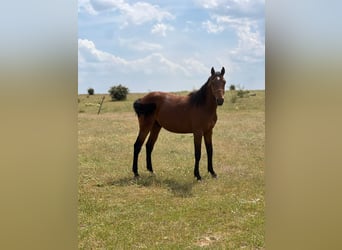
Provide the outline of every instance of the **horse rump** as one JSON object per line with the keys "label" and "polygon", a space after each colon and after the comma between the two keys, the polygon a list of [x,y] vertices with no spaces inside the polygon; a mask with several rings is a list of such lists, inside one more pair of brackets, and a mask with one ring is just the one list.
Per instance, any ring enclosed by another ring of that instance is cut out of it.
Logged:
{"label": "horse rump", "polygon": [[156,109],[156,104],[154,103],[141,103],[141,99],[138,99],[134,102],[133,106],[136,113],[138,117],[142,115],[147,116],[153,114]]}

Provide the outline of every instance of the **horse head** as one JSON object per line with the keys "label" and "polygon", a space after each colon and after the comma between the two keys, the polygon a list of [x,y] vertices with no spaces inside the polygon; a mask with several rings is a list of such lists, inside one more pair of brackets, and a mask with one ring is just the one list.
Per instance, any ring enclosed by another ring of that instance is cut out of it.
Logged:
{"label": "horse head", "polygon": [[224,79],[225,69],[226,68],[222,67],[221,72],[215,72],[214,66],[213,68],[212,66],[211,71],[210,84],[209,84],[214,97],[215,97],[217,105],[222,105],[224,101],[224,97],[226,80]]}

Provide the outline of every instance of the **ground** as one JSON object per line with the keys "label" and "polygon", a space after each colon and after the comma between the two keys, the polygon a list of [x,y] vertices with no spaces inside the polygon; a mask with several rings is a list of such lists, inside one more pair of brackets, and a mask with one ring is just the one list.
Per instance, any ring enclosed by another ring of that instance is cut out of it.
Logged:
{"label": "ground", "polygon": [[[218,121],[213,132],[213,146],[214,150],[213,165],[218,176],[215,180],[207,173],[205,148],[203,142],[200,169],[203,181],[197,182],[193,176],[194,154],[192,134],[174,134],[162,129],[152,155],[155,176],[146,171],[144,146],[139,158],[139,172],[142,178],[135,180],[131,171],[133,154],[133,145],[138,132],[138,122],[132,107],[133,101],[143,94],[129,94],[126,101],[112,102],[107,94],[100,115],[96,115],[103,95],[79,95],[78,135],[79,139],[79,249],[214,249],[264,249],[265,204],[264,161],[265,123],[265,91],[249,91],[257,95],[236,99],[234,103],[229,100],[234,94],[227,90],[225,103],[218,108]],[[177,94],[187,94],[185,91]]]}

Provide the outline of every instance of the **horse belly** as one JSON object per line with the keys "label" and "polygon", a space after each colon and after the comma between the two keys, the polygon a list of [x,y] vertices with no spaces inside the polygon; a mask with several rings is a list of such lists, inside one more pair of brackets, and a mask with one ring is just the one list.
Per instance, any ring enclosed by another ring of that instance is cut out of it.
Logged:
{"label": "horse belly", "polygon": [[160,110],[157,120],[160,125],[167,130],[171,132],[178,133],[192,133],[192,125],[190,115],[185,113],[180,110],[176,111],[173,110],[168,112],[167,110]]}

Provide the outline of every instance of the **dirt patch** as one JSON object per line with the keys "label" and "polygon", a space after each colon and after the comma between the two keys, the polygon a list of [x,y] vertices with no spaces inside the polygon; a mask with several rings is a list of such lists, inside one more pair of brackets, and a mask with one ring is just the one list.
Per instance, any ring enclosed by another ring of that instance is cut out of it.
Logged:
{"label": "dirt patch", "polygon": [[214,243],[218,241],[221,237],[217,235],[206,235],[208,236],[203,236],[198,239],[195,243],[195,245],[201,247],[205,247],[209,246]]}

